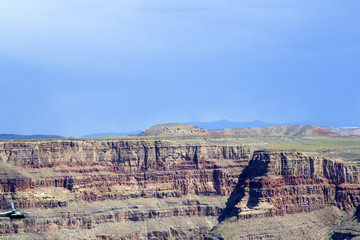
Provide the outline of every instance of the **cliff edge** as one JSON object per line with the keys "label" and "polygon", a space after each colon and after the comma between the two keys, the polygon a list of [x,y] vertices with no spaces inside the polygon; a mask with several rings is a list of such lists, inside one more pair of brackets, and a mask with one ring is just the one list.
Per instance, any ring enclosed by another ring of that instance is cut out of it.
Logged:
{"label": "cliff edge", "polygon": [[[297,152],[276,152],[256,151],[248,165],[240,175],[237,185],[227,201],[225,209],[219,218],[220,224],[216,226],[208,236],[207,239],[226,239],[231,235],[235,235],[237,239],[250,239],[276,238],[287,239],[300,226],[306,227],[298,235],[312,239],[320,239],[336,229],[338,223],[346,216],[350,214],[359,206],[360,198],[359,169],[353,165],[316,156],[312,156]],[[294,221],[294,225],[288,224],[288,228],[284,228],[281,234],[276,231],[281,221],[290,221]],[[297,222],[296,218],[310,219],[324,225],[321,231],[313,224],[307,220]],[[252,233],[239,227],[250,222],[257,231]],[[330,225],[325,227],[324,222],[329,222]],[[315,235],[322,232],[323,236]],[[317,229],[314,236],[313,229]],[[287,231],[286,235],[280,235]],[[317,213],[315,218],[313,212]],[[279,220],[279,216],[284,217]],[[262,219],[257,221],[253,219]]]}
{"label": "cliff edge", "polygon": [[[270,151],[253,151],[249,147],[240,145],[182,144],[165,141],[143,140],[64,140],[44,141],[0,141],[0,207],[6,212],[11,202],[15,202],[18,208],[32,213],[22,221],[11,221],[5,218],[0,219],[0,234],[3,239],[12,239],[16,233],[17,239],[59,239],[80,238],[85,235],[90,239],[204,239],[205,235],[209,239],[269,239],[273,238],[288,239],[295,236],[299,238],[321,239],[335,232],[334,237],[346,233],[346,229],[339,229],[339,224],[349,218],[359,206],[360,196],[359,170],[356,166],[343,162],[300,152]],[[356,228],[351,234],[357,233]]]}

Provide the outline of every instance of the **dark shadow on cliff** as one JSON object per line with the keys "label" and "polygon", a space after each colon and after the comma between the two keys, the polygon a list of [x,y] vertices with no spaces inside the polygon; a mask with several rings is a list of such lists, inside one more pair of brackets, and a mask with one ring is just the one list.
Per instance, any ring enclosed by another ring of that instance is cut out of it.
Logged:
{"label": "dark shadow on cliff", "polygon": [[352,219],[354,221],[360,222],[360,205],[358,206],[357,206],[353,216]]}
{"label": "dark shadow on cliff", "polygon": [[[264,160],[254,159],[250,160],[248,167],[247,165],[244,169],[240,175],[236,186],[228,199],[226,203],[226,207],[224,209],[222,213],[218,218],[218,222],[221,222],[228,218],[235,216],[238,214],[237,210],[234,206],[238,203],[244,198],[245,194],[245,183],[248,179],[252,179],[256,177],[264,176],[268,171],[269,159]],[[259,184],[254,183],[250,183],[249,190],[249,199],[247,205],[250,208],[258,205],[259,201],[259,196],[252,194],[257,189],[260,187]]]}

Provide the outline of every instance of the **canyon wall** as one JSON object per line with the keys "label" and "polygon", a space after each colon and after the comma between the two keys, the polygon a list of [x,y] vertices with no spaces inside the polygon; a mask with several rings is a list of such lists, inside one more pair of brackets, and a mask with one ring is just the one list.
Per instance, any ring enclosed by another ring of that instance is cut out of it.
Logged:
{"label": "canyon wall", "polygon": [[[0,220],[0,236],[11,237],[13,233],[26,239],[48,237],[61,238],[62,235],[77,237],[87,234],[89,239],[157,239],[184,238],[201,239],[219,222],[223,227],[230,218],[240,221],[313,212],[332,207],[345,212],[352,212],[360,203],[360,184],[358,168],[350,164],[321,157],[297,152],[283,152],[253,151],[245,146],[221,146],[202,144],[180,144],[169,141],[121,140],[105,141],[83,140],[58,140],[56,141],[10,141],[0,142],[0,206],[4,211],[9,208],[10,202],[15,202],[19,209],[32,212],[29,216],[20,221]],[[215,227],[208,236],[209,239],[220,236]]]}
{"label": "canyon wall", "polygon": [[[324,222],[336,222],[342,220],[343,215],[349,214],[356,209],[360,202],[360,192],[359,169],[355,166],[343,162],[330,160],[320,156],[313,156],[297,152],[278,152],[256,151],[246,167],[239,177],[238,184],[227,201],[226,206],[220,218],[220,224],[208,235],[207,239],[224,239],[230,235],[238,235],[237,239],[263,239],[265,235],[269,238],[279,238],[279,234],[268,227],[273,225],[276,220],[275,216],[282,216],[286,219],[297,220],[286,216],[292,214],[308,213],[332,207],[344,212],[343,214],[334,210],[318,213],[323,215]],[[270,219],[261,223],[267,225],[268,232],[262,232],[260,224],[256,231],[251,234],[247,231],[240,231],[240,225],[245,225],[255,218]],[[326,216],[334,213],[338,216],[329,221]],[[311,239],[318,239],[309,235]],[[296,230],[296,226],[290,226]],[[256,232],[263,234],[258,236]],[[300,220],[299,225],[303,224]],[[234,221],[238,223],[234,225]]]}
{"label": "canyon wall", "polygon": [[[105,223],[123,222],[189,216],[201,222],[206,220],[195,217],[215,218],[220,215],[226,199],[237,184],[238,177],[252,156],[252,151],[242,146],[186,145],[173,144],[165,141],[79,141],[63,140],[61,141],[26,142],[17,141],[0,143],[0,205],[4,210],[8,208],[11,201],[16,202],[19,209],[30,209],[35,217],[25,218],[19,226],[5,222],[0,222],[1,227],[0,233],[5,235],[17,232],[42,232],[51,229],[91,229]],[[88,208],[78,213],[79,203],[89,204]],[[208,225],[206,231],[202,228],[199,239],[213,226]],[[108,202],[106,206],[99,204]],[[150,204],[158,201],[158,205]],[[46,212],[39,211],[46,208]]]}
{"label": "canyon wall", "polygon": [[235,212],[239,218],[244,218],[251,217],[258,214],[268,216],[289,214],[317,210],[329,205],[334,205],[343,210],[348,211],[352,211],[359,205],[360,199],[360,190],[359,171],[356,166],[342,162],[329,160],[320,156],[312,156],[296,152],[276,152],[256,151],[251,160],[240,176],[237,186],[229,199],[227,211]]}

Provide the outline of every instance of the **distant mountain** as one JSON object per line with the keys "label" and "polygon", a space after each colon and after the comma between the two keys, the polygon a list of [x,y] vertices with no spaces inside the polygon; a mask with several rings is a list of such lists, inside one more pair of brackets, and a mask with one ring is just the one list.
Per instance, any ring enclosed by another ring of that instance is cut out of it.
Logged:
{"label": "distant mountain", "polygon": [[97,137],[101,137],[118,136],[123,136],[134,135],[138,134],[142,132],[142,130],[138,130],[136,131],[131,132],[117,133],[112,132],[102,133],[97,133],[81,136],[81,138],[86,138]]}
{"label": "distant mountain", "polygon": [[168,135],[206,135],[207,131],[205,130],[192,125],[180,123],[171,123],[167,124],[158,124],[139,134],[137,135],[144,136],[149,136]]}
{"label": "distant mountain", "polygon": [[56,135],[38,135],[40,134],[33,135],[29,135],[11,134],[0,134],[0,139],[40,139],[57,138],[64,138],[64,137]]}
{"label": "distant mountain", "polygon": [[197,121],[186,123],[192,125],[208,130],[220,129],[235,128],[240,128],[259,127],[278,126],[284,125],[288,125],[288,124],[268,123],[259,121],[243,122],[234,122],[230,121],[223,119],[225,120],[221,120],[212,122],[199,122]]}

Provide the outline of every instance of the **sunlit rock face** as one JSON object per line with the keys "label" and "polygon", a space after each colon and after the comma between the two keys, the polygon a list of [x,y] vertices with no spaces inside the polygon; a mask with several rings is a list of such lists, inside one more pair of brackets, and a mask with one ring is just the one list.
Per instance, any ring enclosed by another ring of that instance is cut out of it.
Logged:
{"label": "sunlit rock face", "polygon": [[352,165],[327,159],[319,156],[311,156],[296,152],[274,152],[256,151],[251,160],[240,176],[238,184],[229,201],[227,210],[234,212],[241,218],[251,217],[251,215],[268,215],[266,216],[281,215],[316,210],[328,205],[335,205],[343,210],[351,211],[359,204],[360,198],[359,192],[360,188],[358,174],[358,168]]}
{"label": "sunlit rock face", "polygon": [[[115,237],[124,234],[105,230],[104,224],[123,225],[130,221],[148,223],[150,227],[145,232],[141,224],[126,236],[132,238],[150,235],[159,236],[186,236],[201,239],[217,222],[217,218],[221,213],[227,198],[237,184],[238,177],[251,158],[253,151],[241,146],[185,145],[174,145],[169,142],[159,141],[79,141],[61,140],[63,141],[23,142],[0,142],[1,172],[1,205],[4,210],[8,208],[9,202],[14,201],[19,209],[30,209],[34,217],[27,217],[23,221],[15,223],[9,222],[5,219],[0,222],[1,228],[0,232],[5,236],[16,232],[21,233],[44,233],[51,230],[54,234],[62,229],[83,230],[95,229],[96,234]],[[160,219],[169,219],[158,229],[159,223]],[[174,218],[182,219],[183,224],[179,226]]]}
{"label": "sunlit rock face", "polygon": [[3,237],[20,236],[37,238],[41,237],[64,238],[87,235],[91,238],[118,239],[169,239],[184,238],[203,239],[219,221],[223,224],[230,219],[242,220],[259,219],[320,211],[329,207],[333,207],[339,210],[331,210],[331,216],[340,216],[339,211],[350,212],[358,206],[360,199],[360,188],[358,176],[358,168],[349,164],[297,152],[283,152],[253,151],[243,146],[221,146],[205,144],[175,144],[169,141],[119,140],[110,141],[74,140],[59,140],[55,141],[17,141],[0,143],[1,164],[0,169],[0,202],[2,209],[9,209],[9,202],[15,202],[18,209],[31,212],[29,216],[20,221],[0,220],[0,233]]}
{"label": "sunlit rock face", "polygon": [[[237,185],[227,201],[225,209],[219,219],[221,223],[210,232],[207,239],[220,239],[232,235],[237,236],[237,239],[251,239],[276,238],[285,239],[291,236],[292,231],[299,231],[297,227],[302,225],[307,229],[323,231],[324,236],[331,233],[336,227],[345,215],[351,214],[358,207],[360,199],[359,168],[350,164],[331,160],[318,156],[313,156],[297,152],[278,152],[256,151],[246,167],[241,174]],[[274,230],[282,224],[287,225],[286,221],[280,223],[276,216],[281,216],[295,222],[284,228],[284,232],[288,231],[290,235],[283,236]],[[239,229],[247,223],[253,225],[254,234],[246,231],[228,229]],[[317,229],[318,225],[328,222],[331,227],[327,229],[325,224],[322,230]],[[292,218],[293,213],[300,218],[296,226],[296,217]],[[316,239],[309,230],[307,237]],[[264,219],[256,222],[250,219]],[[316,211],[316,214],[305,214]],[[306,233],[305,229],[299,236]],[[304,220],[300,219],[309,219],[312,221]]]}

